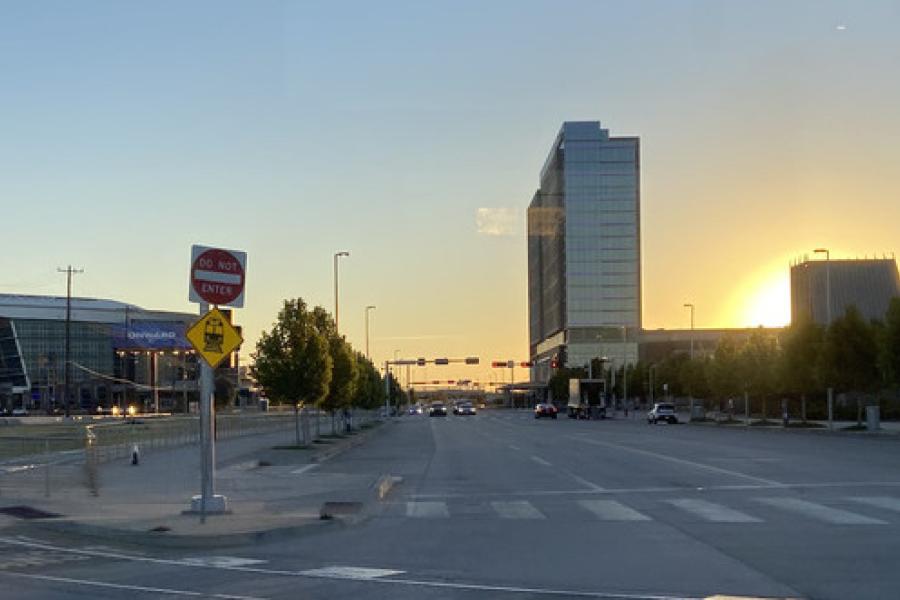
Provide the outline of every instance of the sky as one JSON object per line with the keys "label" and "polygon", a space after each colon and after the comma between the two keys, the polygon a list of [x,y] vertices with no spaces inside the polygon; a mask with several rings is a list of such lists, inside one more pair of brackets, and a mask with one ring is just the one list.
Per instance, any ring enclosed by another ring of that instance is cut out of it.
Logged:
{"label": "sky", "polygon": [[378,363],[389,357],[481,357],[481,367],[433,367],[414,371],[413,379],[468,378],[490,381],[508,376],[487,368],[491,360],[528,360],[525,213],[553,138],[564,120],[599,120],[612,134],[641,136],[644,327],[688,328],[687,302],[695,304],[697,328],[786,324],[789,318],[789,262],[824,245],[838,258],[895,253],[900,229],[900,76],[900,4],[893,2],[607,2],[595,1],[313,2],[152,2],[4,2],[0,7],[0,198],[5,252],[0,255],[0,293],[65,294],[65,280],[56,267],[76,266],[75,295],[117,299],[154,309],[195,311],[187,292],[191,244],[240,249],[248,253],[246,305],[236,313],[248,341],[241,353],[249,355],[261,330],[269,329],[284,298],[295,297],[333,309],[332,255],[349,250],[340,263],[340,328],[357,349],[365,348],[364,307],[372,304],[371,348]]}

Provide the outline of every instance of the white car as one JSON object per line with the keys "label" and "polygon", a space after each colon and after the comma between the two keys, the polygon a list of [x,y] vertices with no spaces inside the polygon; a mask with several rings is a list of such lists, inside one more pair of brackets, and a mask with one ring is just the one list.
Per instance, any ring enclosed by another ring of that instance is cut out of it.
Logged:
{"label": "white car", "polygon": [[22,407],[18,407],[13,409],[11,414],[15,417],[19,417],[28,416],[28,410]]}
{"label": "white car", "polygon": [[677,416],[674,405],[669,403],[656,403],[647,415],[648,424],[655,424],[661,420],[670,424],[677,424],[678,422]]}

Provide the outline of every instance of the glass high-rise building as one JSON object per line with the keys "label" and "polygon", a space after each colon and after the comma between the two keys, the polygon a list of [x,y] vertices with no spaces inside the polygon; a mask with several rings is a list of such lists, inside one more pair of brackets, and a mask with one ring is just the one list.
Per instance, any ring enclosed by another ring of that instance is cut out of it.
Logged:
{"label": "glass high-rise building", "polygon": [[592,358],[606,357],[614,366],[637,361],[637,343],[641,325],[640,188],[639,137],[612,137],[597,121],[564,123],[551,148],[540,175],[540,185],[528,208],[529,335],[534,380],[546,381],[551,374],[551,363],[555,358],[562,365],[573,367],[584,365]]}

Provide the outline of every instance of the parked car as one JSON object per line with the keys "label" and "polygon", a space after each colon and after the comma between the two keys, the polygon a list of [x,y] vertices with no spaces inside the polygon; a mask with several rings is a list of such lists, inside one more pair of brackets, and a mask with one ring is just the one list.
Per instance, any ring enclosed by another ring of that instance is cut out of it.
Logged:
{"label": "parked car", "polygon": [[11,413],[13,417],[21,417],[28,416],[28,410],[23,407],[17,407],[12,410],[12,413]]}
{"label": "parked car", "polygon": [[655,403],[652,409],[648,412],[647,416],[648,424],[655,424],[661,421],[671,424],[677,424],[678,422],[677,416],[674,405],[669,403]]}
{"label": "parked car", "polygon": [[468,403],[461,403],[456,406],[454,411],[456,415],[465,416],[472,416],[476,415],[476,409],[472,404]]}
{"label": "parked car", "polygon": [[546,417],[557,419],[558,415],[558,411],[556,407],[551,403],[540,403],[535,406],[534,415],[535,419]]}
{"label": "parked car", "polygon": [[448,413],[447,408],[443,403],[433,403],[429,408],[428,413],[430,417],[439,416],[447,416]]}

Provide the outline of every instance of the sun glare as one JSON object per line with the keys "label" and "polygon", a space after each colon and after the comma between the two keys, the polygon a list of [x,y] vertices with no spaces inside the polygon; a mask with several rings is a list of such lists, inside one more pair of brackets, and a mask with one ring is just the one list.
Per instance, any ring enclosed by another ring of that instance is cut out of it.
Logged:
{"label": "sun glare", "polygon": [[782,271],[770,275],[748,291],[741,315],[746,326],[757,326],[778,327],[787,325],[790,321],[790,286],[789,277],[786,272]]}

